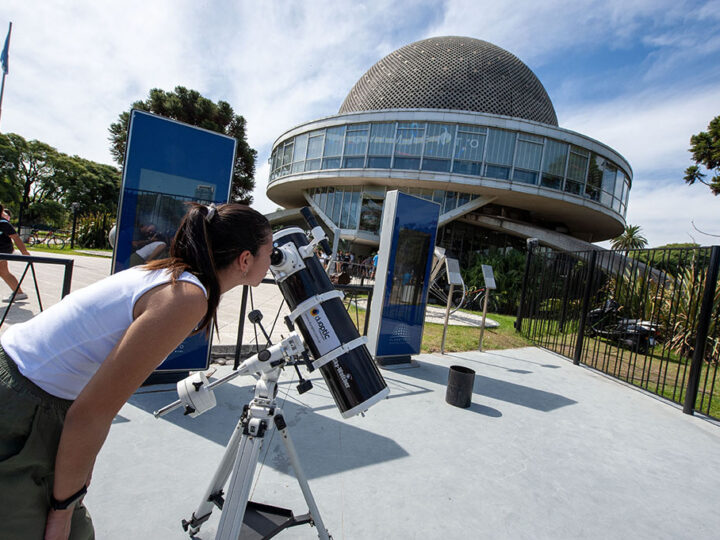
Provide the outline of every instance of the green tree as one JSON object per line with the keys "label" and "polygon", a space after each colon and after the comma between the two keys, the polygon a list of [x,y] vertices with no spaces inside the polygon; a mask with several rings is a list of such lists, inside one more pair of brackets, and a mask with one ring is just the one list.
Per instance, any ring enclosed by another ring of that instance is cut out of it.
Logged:
{"label": "green tree", "polygon": [[115,212],[119,192],[120,174],[116,168],[62,153],[48,144],[35,140],[28,141],[18,134],[0,134],[0,191],[3,203],[18,211],[18,222],[23,223],[45,222],[59,227],[63,225],[72,202],[80,202],[81,213],[102,211]]}
{"label": "green tree", "polygon": [[18,134],[10,133],[0,136],[0,157],[3,161],[2,170],[8,181],[6,185],[15,192],[15,197],[10,197],[12,201],[18,203],[19,209],[18,222],[23,223],[30,205],[38,204],[40,208],[46,199],[58,200],[51,186],[54,173],[54,163],[58,155],[57,150],[48,144],[35,140],[28,141]]}
{"label": "green tree", "polygon": [[[709,186],[712,193],[716,196],[720,194],[720,116],[717,116],[709,123],[707,132],[701,132],[692,136],[690,140],[691,146],[689,150],[692,153],[695,164],[686,169],[684,179],[687,184],[692,185],[697,181]],[[704,179],[706,175],[702,171],[700,166],[714,174],[710,181]]]}
{"label": "green tree", "polygon": [[610,241],[612,248],[618,250],[627,250],[644,248],[648,243],[646,238],[640,234],[641,230],[641,226],[631,225],[628,224],[622,234]]}
{"label": "green tree", "polygon": [[58,193],[62,193],[64,205],[68,207],[75,202],[79,203],[79,214],[84,215],[99,213],[116,213],[121,179],[119,170],[112,166],[98,163],[76,156],[68,156],[61,153],[55,163],[55,174],[53,181]]}
{"label": "green tree", "polygon": [[[248,145],[246,138],[246,122],[243,117],[235,114],[231,106],[225,100],[214,103],[196,91],[178,85],[173,92],[167,92],[157,88],[150,90],[148,100],[134,102],[130,108],[146,111],[233,137],[238,141],[232,181],[231,200],[248,204],[252,202],[251,193],[255,185],[254,177],[257,152]],[[130,111],[120,113],[118,121],[110,125],[111,153],[118,164],[122,165],[124,161]]]}

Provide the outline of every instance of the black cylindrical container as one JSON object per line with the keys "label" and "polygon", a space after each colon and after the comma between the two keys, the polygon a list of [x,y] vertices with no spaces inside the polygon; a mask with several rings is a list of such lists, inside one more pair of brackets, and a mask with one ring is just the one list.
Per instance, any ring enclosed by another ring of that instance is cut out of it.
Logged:
{"label": "black cylindrical container", "polygon": [[446,393],[446,403],[463,408],[470,407],[471,403],[474,383],[475,371],[466,367],[454,365],[450,367],[449,372],[448,383]]}
{"label": "black cylindrical container", "polygon": [[[389,394],[389,390],[365,344],[360,344],[320,367],[320,371],[343,417],[347,418],[363,411]],[[314,303],[293,321],[301,333],[312,356],[316,360],[359,338],[359,334],[339,296]],[[301,259],[305,267],[285,277],[280,275],[271,266],[281,291],[292,312],[301,304],[320,294],[336,291],[317,257],[313,256]],[[301,229],[293,227],[275,233],[273,239],[274,247],[279,248],[288,243],[293,243],[297,249],[309,244],[307,237]]]}

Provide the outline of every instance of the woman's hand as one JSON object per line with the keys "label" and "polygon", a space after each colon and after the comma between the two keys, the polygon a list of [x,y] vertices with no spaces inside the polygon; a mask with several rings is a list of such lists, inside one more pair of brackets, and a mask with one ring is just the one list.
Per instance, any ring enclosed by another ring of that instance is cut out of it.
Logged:
{"label": "woman's hand", "polygon": [[47,517],[44,540],[67,540],[69,536],[74,508],[74,504],[70,508],[63,510],[50,510]]}

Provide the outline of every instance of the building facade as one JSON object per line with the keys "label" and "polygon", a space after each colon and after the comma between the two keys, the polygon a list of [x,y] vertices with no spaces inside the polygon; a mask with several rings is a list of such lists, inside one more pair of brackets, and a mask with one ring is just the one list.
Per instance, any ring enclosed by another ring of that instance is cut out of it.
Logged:
{"label": "building facade", "polygon": [[630,164],[612,148],[586,136],[559,127],[554,107],[540,81],[525,64],[508,52],[490,43],[466,37],[437,37],[410,44],[385,57],[367,71],[348,94],[338,114],[296,126],[282,134],[273,145],[267,196],[286,209],[310,205],[329,229],[338,231],[355,252],[370,252],[379,242],[380,215],[386,191],[396,189],[435,201],[442,207],[437,243],[463,255],[496,246],[523,245],[525,237],[538,237],[545,245],[568,250],[622,234],[632,177]]}

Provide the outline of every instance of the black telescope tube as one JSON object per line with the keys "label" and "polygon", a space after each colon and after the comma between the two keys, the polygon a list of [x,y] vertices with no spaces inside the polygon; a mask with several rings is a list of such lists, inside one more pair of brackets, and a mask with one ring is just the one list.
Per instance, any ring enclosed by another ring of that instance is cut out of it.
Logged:
{"label": "black telescope tube", "polygon": [[[304,207],[300,209],[301,213],[312,230],[319,225],[315,217],[312,213],[309,207]],[[327,256],[331,256],[331,248],[327,239],[323,239],[319,244]]]}

